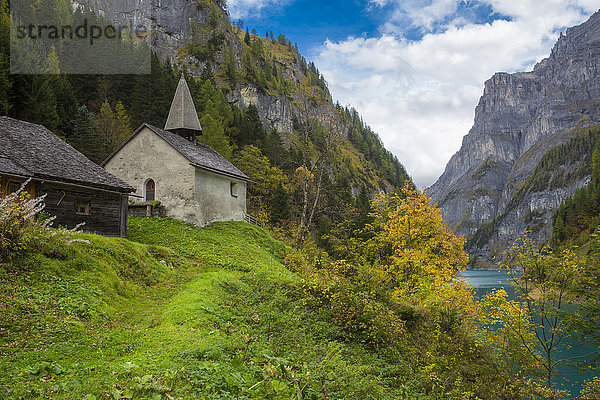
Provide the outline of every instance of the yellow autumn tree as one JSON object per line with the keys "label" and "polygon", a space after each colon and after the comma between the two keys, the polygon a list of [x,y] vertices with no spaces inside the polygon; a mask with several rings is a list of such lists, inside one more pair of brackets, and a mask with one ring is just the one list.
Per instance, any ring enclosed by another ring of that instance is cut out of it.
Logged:
{"label": "yellow autumn tree", "polygon": [[442,286],[453,279],[456,273],[466,267],[468,257],[464,250],[464,239],[453,234],[443,222],[441,212],[423,192],[415,188],[412,183],[407,181],[399,194],[388,195],[380,193],[373,202],[375,220],[369,227],[374,233],[373,238],[368,241],[367,250],[371,259],[377,259],[383,269],[387,271],[392,284],[396,289],[397,295],[405,295]]}
{"label": "yellow autumn tree", "polygon": [[100,108],[99,112],[96,116],[96,128],[99,134],[104,138],[104,142],[106,147],[104,157],[118,148],[127,138],[131,133],[130,120],[123,105],[120,101],[116,104],[114,111],[106,98]]}
{"label": "yellow autumn tree", "polygon": [[[505,253],[506,257],[500,266],[510,272],[517,297],[510,301],[504,289],[487,294],[481,301],[484,319],[489,328],[483,331],[495,353],[498,362],[511,378],[515,387],[519,387],[525,398],[556,399],[565,398],[569,393],[562,387],[565,383],[559,372],[561,365],[579,362],[587,366],[593,365],[599,351],[594,350],[587,354],[572,355],[569,351],[574,342],[593,339],[587,335],[597,330],[597,307],[595,298],[589,303],[590,309],[583,308],[586,292],[594,286],[595,278],[588,275],[586,261],[570,247],[561,251],[539,246],[525,234]],[[593,394],[595,382],[587,383],[581,398]]]}

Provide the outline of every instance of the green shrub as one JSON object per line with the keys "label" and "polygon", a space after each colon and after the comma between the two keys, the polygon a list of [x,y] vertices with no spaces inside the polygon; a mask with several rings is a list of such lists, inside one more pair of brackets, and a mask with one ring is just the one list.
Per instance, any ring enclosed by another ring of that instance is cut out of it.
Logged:
{"label": "green shrub", "polygon": [[50,227],[55,218],[40,214],[45,207],[44,200],[45,196],[33,197],[25,190],[25,186],[29,183],[28,179],[17,191],[0,198],[0,262],[7,262],[30,249],[35,249],[47,253],[55,251],[56,246],[77,230],[78,226],[71,230],[62,228],[54,229]]}

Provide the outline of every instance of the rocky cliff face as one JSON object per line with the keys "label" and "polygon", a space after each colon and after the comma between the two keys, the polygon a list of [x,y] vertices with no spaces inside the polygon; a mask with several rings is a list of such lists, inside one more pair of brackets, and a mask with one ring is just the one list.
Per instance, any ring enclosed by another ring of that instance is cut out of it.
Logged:
{"label": "rocky cliff face", "polygon": [[[585,24],[568,29],[565,35],[561,35],[548,58],[537,64],[533,71],[513,74],[497,73],[485,83],[484,92],[476,109],[474,125],[464,139],[460,150],[451,158],[444,172],[428,192],[442,209],[445,220],[459,235],[472,236],[484,227],[489,231],[477,243],[471,242],[471,254],[490,261],[493,252],[516,239],[521,232],[535,225],[535,236],[540,241],[549,237],[553,212],[564,198],[586,182],[586,177],[568,182],[561,187],[536,192],[520,193],[518,199],[514,198],[518,190],[531,175],[538,162],[549,149],[569,139],[571,129],[600,121],[600,12],[596,12]],[[576,168],[577,160],[572,160],[564,169]]]}
{"label": "rocky cliff face", "polygon": [[178,49],[185,44],[190,37],[195,24],[208,24],[212,17],[215,28],[226,33],[229,24],[226,13],[222,8],[208,0],[202,0],[195,2],[187,0],[72,0],[72,7],[84,6],[89,8],[97,14],[113,22],[119,26],[127,26],[131,32],[144,32],[153,48],[162,59],[169,58],[174,61],[178,56]]}
{"label": "rocky cliff face", "polygon": [[[223,6],[225,0],[73,0],[73,7],[84,6],[121,26],[128,26],[131,30],[148,32],[147,39],[161,60],[168,60],[179,65],[185,65],[192,74],[199,76],[207,66],[215,75],[223,73],[227,58],[231,55],[238,71],[243,70],[243,50],[237,32],[237,28],[233,27]],[[251,104],[256,106],[266,129],[274,128],[281,132],[291,132],[293,127],[293,115],[319,116],[332,117],[335,113],[329,92],[325,88],[325,95],[322,102],[311,102],[301,96],[301,91],[284,95],[277,93],[268,93],[249,83],[241,82],[227,92],[227,101],[244,108]],[[300,70],[299,54],[291,60],[277,55],[275,64],[282,70],[285,77],[292,82],[301,82],[307,80]],[[221,35],[220,44],[206,59],[199,59],[186,52],[186,45],[193,41],[200,45],[205,45]],[[307,104],[303,109],[299,110],[298,104]]]}

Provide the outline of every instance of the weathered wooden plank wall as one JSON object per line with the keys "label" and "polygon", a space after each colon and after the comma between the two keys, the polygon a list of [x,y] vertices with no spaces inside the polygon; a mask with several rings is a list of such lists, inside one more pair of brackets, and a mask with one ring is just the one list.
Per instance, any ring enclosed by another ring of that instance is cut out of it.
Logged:
{"label": "weathered wooden plank wall", "polygon": [[[108,236],[126,236],[126,219],[122,218],[128,214],[123,209],[123,197],[128,197],[118,193],[84,188],[70,185],[44,182],[38,185],[38,195],[47,194],[45,200],[46,206],[44,212],[57,217],[53,225],[71,228],[82,222],[86,222],[82,229],[87,232],[92,232]],[[77,206],[78,201],[90,201],[90,215],[78,214]]]}
{"label": "weathered wooden plank wall", "polygon": [[[8,195],[10,192],[9,182],[16,182],[21,184],[27,179],[23,178],[18,178],[4,175],[0,175],[0,196]],[[35,197],[36,194],[36,181],[32,181],[26,186],[25,190]]]}

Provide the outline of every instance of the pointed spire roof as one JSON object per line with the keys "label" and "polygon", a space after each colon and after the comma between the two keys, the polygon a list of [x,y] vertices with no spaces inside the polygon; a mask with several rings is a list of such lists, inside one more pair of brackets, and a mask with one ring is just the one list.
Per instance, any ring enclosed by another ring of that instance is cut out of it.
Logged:
{"label": "pointed spire roof", "polygon": [[201,131],[201,127],[191,94],[183,74],[182,73],[172,102],[167,120],[164,129],[169,130],[185,129],[195,131]]}

